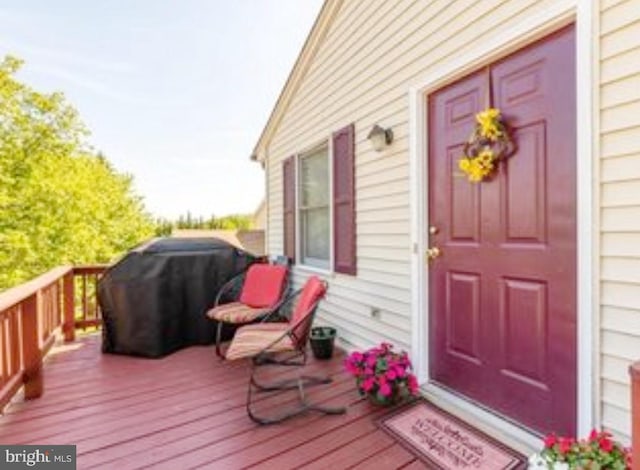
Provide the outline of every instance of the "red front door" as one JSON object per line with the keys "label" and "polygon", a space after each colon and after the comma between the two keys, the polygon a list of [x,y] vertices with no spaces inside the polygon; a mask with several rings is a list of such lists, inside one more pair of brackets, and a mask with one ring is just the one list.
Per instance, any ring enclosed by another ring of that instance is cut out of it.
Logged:
{"label": "red front door", "polygon": [[[534,430],[574,435],[576,424],[576,163],[574,27],[569,27],[429,96],[429,211],[431,232],[428,243],[441,249],[441,255],[430,263],[430,377],[436,382]],[[490,106],[499,108],[511,128],[518,150],[506,163],[502,163],[492,180],[472,184],[457,169],[463,145],[474,125],[474,114]]]}

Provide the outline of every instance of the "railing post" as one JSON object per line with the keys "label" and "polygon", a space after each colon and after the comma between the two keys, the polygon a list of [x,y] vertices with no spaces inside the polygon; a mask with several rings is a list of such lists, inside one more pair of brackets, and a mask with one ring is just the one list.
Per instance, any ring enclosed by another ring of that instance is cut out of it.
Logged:
{"label": "railing post", "polygon": [[64,311],[63,330],[65,342],[70,342],[75,340],[75,295],[74,272],[72,270],[63,277],[63,288],[64,292],[63,296],[64,302]]}
{"label": "railing post", "polygon": [[39,344],[39,337],[38,314],[39,298],[38,291],[30,296],[21,305],[22,313],[23,353],[25,371],[23,377],[25,399],[32,399],[40,397],[43,392],[42,361],[42,357]]}
{"label": "railing post", "polygon": [[632,404],[631,402],[632,410],[632,464],[634,469],[640,468],[640,362],[636,362],[635,364],[632,364],[629,370],[631,378],[632,392]]}

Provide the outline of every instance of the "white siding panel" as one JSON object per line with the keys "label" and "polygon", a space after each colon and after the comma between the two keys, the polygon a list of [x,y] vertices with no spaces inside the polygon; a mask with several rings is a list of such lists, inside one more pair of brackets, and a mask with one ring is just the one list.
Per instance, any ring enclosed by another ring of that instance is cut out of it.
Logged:
{"label": "white siding panel", "polygon": [[630,410],[631,396],[629,388],[622,384],[614,382],[608,382],[603,383],[603,396],[605,401],[615,405],[628,412]]}
{"label": "white siding panel", "polygon": [[379,235],[375,234],[371,235],[360,234],[358,237],[358,247],[410,247],[410,238],[408,234],[394,235]]}
{"label": "white siding panel", "polygon": [[632,335],[617,333],[605,330],[602,334],[602,353],[608,355],[632,361],[637,360],[640,349],[640,337]]}
{"label": "white siding panel", "polygon": [[604,12],[609,9],[617,5],[626,1],[627,0],[601,0],[601,11]]}
{"label": "white siding panel", "polygon": [[604,400],[603,399],[602,414],[602,419],[603,427],[614,434],[624,445],[628,445],[630,442],[629,430],[631,427],[631,415],[628,409],[621,408],[617,403],[610,403]]}
{"label": "white siding panel", "polygon": [[602,58],[607,58],[640,46],[640,21],[635,21],[630,23],[628,21],[623,27],[616,30],[611,33],[602,36],[600,48]]}
{"label": "white siding panel", "polygon": [[640,284],[640,258],[618,258],[604,257],[602,262],[601,275],[602,280],[609,281],[616,281],[630,283],[636,283]]}
{"label": "white siding panel", "polygon": [[359,279],[366,282],[380,284],[402,286],[406,285],[410,282],[410,278],[407,276],[395,274],[387,272],[373,271],[360,268],[358,274]]}
{"label": "white siding panel", "polygon": [[611,356],[603,355],[602,366],[602,375],[605,380],[607,380],[624,384],[628,384],[629,380],[628,368],[631,364],[631,362],[627,360]]}
{"label": "white siding panel", "polygon": [[[602,166],[601,177],[603,182],[622,181],[640,179],[640,152],[639,154],[627,155],[607,158],[602,161]],[[638,127],[633,130],[640,134],[640,127]],[[627,147],[631,150],[634,147]],[[602,141],[606,143],[606,138]]]}
{"label": "white siding panel", "polygon": [[640,7],[638,4],[637,0],[627,0],[615,5],[617,7],[603,12],[600,21],[601,34],[605,34],[627,27],[629,23],[640,21]]}
{"label": "white siding panel", "polygon": [[638,72],[637,68],[637,64],[640,60],[640,47],[636,47],[636,48],[625,51],[602,61],[601,66],[601,83],[604,84],[626,77],[636,74]]}
{"label": "white siding panel", "polygon": [[640,86],[640,7],[637,1],[614,2],[605,0],[600,4],[603,10],[600,19],[601,34],[600,47],[601,56],[600,85],[601,179],[600,196],[601,218],[601,262],[600,266],[601,296],[600,370],[601,374],[601,423],[627,444],[630,437],[630,392],[628,370],[629,365],[640,356],[640,223],[633,219],[640,216]]}
{"label": "white siding panel", "polygon": [[[609,282],[602,282],[602,301],[603,305],[614,306],[623,308],[634,309],[638,309],[638,302],[640,298],[640,285],[631,283]],[[629,351],[629,355],[640,356],[640,350]]]}
{"label": "white siding panel", "polygon": [[[636,75],[627,76],[603,85],[600,91],[602,101],[608,108],[626,103],[630,100],[636,99],[638,90],[640,90],[640,74],[634,74]],[[640,11],[640,4],[638,8]]]}
{"label": "white siding panel", "polygon": [[382,186],[371,186],[365,187],[357,185],[357,192],[356,197],[357,201],[367,198],[376,197],[381,197],[393,195],[404,194],[408,199],[409,195],[407,181],[400,179],[401,180],[389,181]]}
{"label": "white siding panel", "polygon": [[640,206],[640,179],[634,180],[611,183],[606,183],[602,185],[602,207],[609,207],[634,206]]}
{"label": "white siding panel", "polygon": [[[605,158],[619,157],[625,155],[636,155],[640,154],[640,139],[637,138],[640,134],[640,126],[615,132],[609,132],[603,135],[601,141],[602,157]],[[632,165],[635,163],[637,168],[637,159],[631,159]]]}
{"label": "white siding panel", "polygon": [[640,231],[640,206],[634,206],[630,207],[603,208],[602,212],[602,229],[607,232],[611,231],[616,232],[635,232]]}
{"label": "white siding panel", "polygon": [[640,337],[640,312],[637,310],[620,308],[616,307],[604,306],[602,309],[602,326],[603,330],[633,335],[635,337]]}
{"label": "white siding panel", "polygon": [[601,254],[605,257],[640,257],[640,232],[633,232],[631,233],[609,233],[603,234],[602,241],[602,247]]}
{"label": "white siding panel", "polygon": [[602,126],[602,132],[608,132],[636,127],[640,125],[640,96],[636,95],[630,95],[629,99],[635,99],[635,101],[613,107],[609,107],[603,110],[601,114]]}

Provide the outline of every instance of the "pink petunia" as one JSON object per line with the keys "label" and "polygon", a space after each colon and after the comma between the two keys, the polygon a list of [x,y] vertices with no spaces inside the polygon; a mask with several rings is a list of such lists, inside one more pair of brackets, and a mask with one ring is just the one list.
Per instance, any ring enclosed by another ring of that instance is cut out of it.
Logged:
{"label": "pink petunia", "polygon": [[368,378],[366,378],[362,383],[362,389],[364,392],[368,392],[371,391],[374,385],[374,378],[370,377]]}
{"label": "pink petunia", "polygon": [[397,375],[395,369],[391,369],[387,371],[385,375],[388,380],[390,381],[394,381],[397,377]]}
{"label": "pink petunia", "polygon": [[380,385],[380,392],[383,396],[388,397],[391,395],[392,391],[391,386],[386,382],[384,382],[384,383]]}
{"label": "pink petunia", "polygon": [[366,360],[366,364],[370,367],[375,367],[375,366],[377,362],[377,357],[373,355],[369,355]]}
{"label": "pink petunia", "polygon": [[352,361],[347,360],[346,362],[345,360],[345,368],[349,373],[354,374],[358,371],[358,367],[351,362]]}

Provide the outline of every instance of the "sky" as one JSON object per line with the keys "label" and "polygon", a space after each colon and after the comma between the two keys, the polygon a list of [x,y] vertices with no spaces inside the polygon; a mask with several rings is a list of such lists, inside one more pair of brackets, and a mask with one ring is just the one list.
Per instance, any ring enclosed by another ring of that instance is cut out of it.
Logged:
{"label": "sky", "polygon": [[319,11],[323,0],[0,0],[0,55],[11,54],[27,61],[17,77],[41,92],[62,91],[78,111],[91,132],[89,143],[97,150],[102,151],[118,170],[134,175],[136,192],[144,198],[146,208],[156,216],[174,218],[189,211],[194,215],[210,216],[254,212],[265,194],[264,174],[259,164],[248,159]]}

